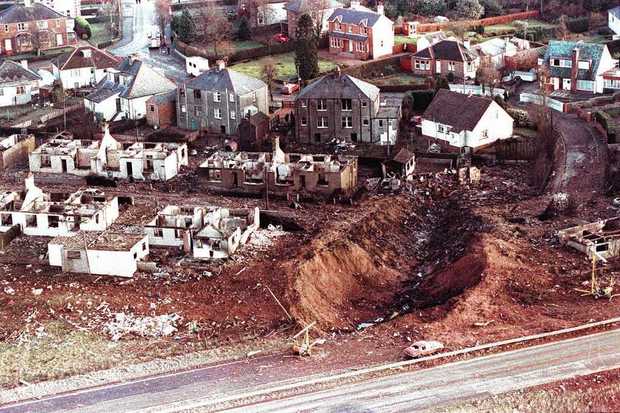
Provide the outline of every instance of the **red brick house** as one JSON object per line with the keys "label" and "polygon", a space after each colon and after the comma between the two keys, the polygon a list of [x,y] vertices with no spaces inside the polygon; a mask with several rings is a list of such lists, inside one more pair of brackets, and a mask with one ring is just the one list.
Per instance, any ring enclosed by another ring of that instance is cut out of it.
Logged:
{"label": "red brick house", "polygon": [[65,16],[39,3],[30,4],[30,0],[26,0],[25,5],[15,4],[0,13],[0,55],[13,55],[33,52],[39,50],[45,50],[73,45],[77,42],[74,30],[74,23],[73,19]]}
{"label": "red brick house", "polygon": [[329,26],[328,31],[330,53],[362,60],[374,59],[393,54],[394,38],[393,22],[383,15],[383,5],[379,3],[377,12],[359,5],[359,1],[353,0],[350,8],[337,8],[328,19]]}
{"label": "red brick house", "polygon": [[462,79],[474,79],[480,63],[480,58],[459,41],[451,39],[442,40],[423,49],[412,55],[411,60],[412,70],[414,74],[425,76],[431,76],[438,75],[446,77],[451,73],[455,78]]}
{"label": "red brick house", "polygon": [[154,127],[163,128],[173,125],[176,121],[176,90],[173,91],[157,94],[148,99],[146,103],[147,111],[146,116],[147,124]]}

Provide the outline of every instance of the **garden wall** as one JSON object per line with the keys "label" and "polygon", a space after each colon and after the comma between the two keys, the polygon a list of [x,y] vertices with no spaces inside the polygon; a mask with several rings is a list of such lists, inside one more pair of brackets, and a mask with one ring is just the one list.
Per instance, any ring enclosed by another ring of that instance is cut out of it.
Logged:
{"label": "garden wall", "polygon": [[[274,54],[288,53],[294,50],[294,42],[290,41],[289,42],[276,44],[244,50],[240,50],[234,53],[228,58],[228,62],[232,63],[244,60],[256,59]],[[210,55],[202,48],[193,46],[177,39],[175,39],[175,48],[182,54],[186,56],[200,56],[208,59],[212,61],[216,60],[216,56]]]}
{"label": "garden wall", "polygon": [[483,26],[487,26],[510,23],[516,20],[535,18],[539,16],[539,10],[531,10],[531,11],[515,13],[505,15],[486,18],[475,20],[464,20],[442,23],[422,23],[417,26],[417,31],[421,33],[438,31],[449,28],[455,25],[464,25],[470,27]]}

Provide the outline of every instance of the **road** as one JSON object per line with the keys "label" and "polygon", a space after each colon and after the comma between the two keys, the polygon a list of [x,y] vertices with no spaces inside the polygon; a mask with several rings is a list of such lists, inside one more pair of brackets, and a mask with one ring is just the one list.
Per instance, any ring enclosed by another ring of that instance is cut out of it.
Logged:
{"label": "road", "polygon": [[[620,329],[591,335],[448,364],[429,369],[400,373],[341,386],[321,391],[314,391],[305,382],[309,379],[286,376],[287,362],[277,355],[254,359],[249,362],[237,362],[75,392],[0,408],[0,413],[45,412],[106,412],[115,411],[168,412],[196,409],[216,410],[224,406],[224,402],[232,402],[236,412],[272,412],[327,411],[332,412],[355,411],[389,412],[396,411],[410,412],[449,405],[460,402],[606,370],[620,368]],[[279,386],[293,386],[297,395],[289,398],[273,399]],[[248,396],[269,396],[266,402],[247,405]]]}
{"label": "road", "polygon": [[[149,50],[149,35],[156,26],[156,15],[155,11],[154,0],[142,0],[140,4],[136,4],[134,0],[123,0],[123,38],[108,50],[116,55],[124,57],[131,55],[135,55],[155,69],[157,71],[178,82],[187,79],[187,75],[185,71],[185,62],[177,55],[173,53],[169,55],[157,49]],[[170,32],[168,27],[166,37],[168,45]]]}

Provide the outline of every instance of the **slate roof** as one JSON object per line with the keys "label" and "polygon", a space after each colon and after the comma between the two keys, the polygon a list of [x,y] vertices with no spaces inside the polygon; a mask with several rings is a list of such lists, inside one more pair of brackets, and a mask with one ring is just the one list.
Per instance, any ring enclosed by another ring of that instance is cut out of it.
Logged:
{"label": "slate roof", "polygon": [[402,147],[400,150],[393,158],[392,161],[397,162],[395,163],[405,164],[411,160],[414,156],[414,153],[413,153],[406,148]]}
{"label": "slate roof", "polygon": [[[61,70],[66,70],[82,68],[90,68],[101,69],[114,68],[120,63],[120,59],[103,50],[101,50],[92,46],[82,46],[84,47],[75,48],[72,52],[68,52],[61,55],[54,60],[54,64]],[[91,57],[85,57],[82,53],[86,50],[91,50]]]}
{"label": "slate roof", "polygon": [[304,88],[298,95],[297,99],[314,98],[331,98],[335,99],[342,98],[357,98],[361,95],[368,97],[371,100],[375,100],[379,94],[379,88],[369,83],[345,74],[332,73],[324,76],[313,82]]}
{"label": "slate roof", "polygon": [[168,92],[158,94],[149,99],[151,101],[158,104],[162,104],[172,102],[176,100],[176,93],[177,95],[176,89]]}
{"label": "slate roof", "polygon": [[468,131],[472,131],[476,126],[485,112],[494,100],[489,98],[458,93],[444,89],[440,89],[429,106],[423,114],[424,119],[439,123],[445,125],[452,126],[452,132],[458,133],[464,130]]}
{"label": "slate roof", "polygon": [[28,82],[38,80],[42,80],[40,76],[34,72],[30,70],[25,68],[20,64],[10,60],[6,59],[4,60],[0,60],[0,84],[6,82],[16,82],[23,81]]}
{"label": "slate roof", "polygon": [[335,10],[327,20],[332,21],[339,20],[341,23],[359,25],[364,25],[368,27],[372,27],[382,18],[388,19],[384,15],[360,6],[356,8],[339,8]]}
{"label": "slate roof", "polygon": [[324,6],[323,9],[329,9],[343,7],[342,3],[336,0],[293,0],[286,3],[285,10],[298,14],[319,9],[319,6]]}
{"label": "slate roof", "polygon": [[187,88],[211,91],[223,91],[227,89],[233,91],[238,95],[243,95],[268,87],[263,81],[255,78],[235,71],[228,68],[221,69],[217,68],[213,68],[186,83]]}
{"label": "slate roof", "polygon": [[434,58],[438,60],[444,60],[466,62],[475,60],[477,57],[474,53],[466,48],[458,41],[449,39],[440,41],[412,55],[416,57],[429,59]]}
{"label": "slate roof", "polygon": [[594,80],[603,54],[606,47],[604,44],[589,43],[570,41],[559,41],[553,40],[549,42],[544,58],[544,62],[549,66],[549,72],[552,77],[571,78],[571,74],[572,68],[552,66],[548,65],[551,58],[561,58],[571,60],[572,56],[573,50],[579,49],[579,60],[591,61],[590,70],[579,69],[577,75],[577,79],[582,80]]}
{"label": "slate roof", "polygon": [[65,18],[63,15],[40,3],[35,3],[28,7],[18,4],[16,4],[1,12],[0,13],[0,24],[7,24],[32,21],[47,20]]}

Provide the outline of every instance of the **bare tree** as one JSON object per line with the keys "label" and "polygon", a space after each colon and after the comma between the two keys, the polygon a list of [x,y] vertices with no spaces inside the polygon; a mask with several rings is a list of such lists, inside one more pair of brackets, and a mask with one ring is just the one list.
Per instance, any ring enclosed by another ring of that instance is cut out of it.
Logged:
{"label": "bare tree", "polygon": [[231,41],[232,35],[232,26],[221,9],[208,2],[207,5],[198,10],[194,17],[194,21],[197,33],[197,37],[205,47],[212,46],[215,57],[220,58],[229,56],[233,49]]}
{"label": "bare tree", "polygon": [[477,79],[482,86],[484,92],[487,87],[489,88],[491,96],[493,95],[494,88],[501,80],[501,74],[494,64],[490,58],[484,58],[481,62],[476,74]]}
{"label": "bare tree", "polygon": [[272,91],[273,85],[278,73],[278,69],[273,59],[269,58],[264,65],[262,71],[262,76],[268,87],[269,92],[271,101],[273,99],[273,93]]}
{"label": "bare tree", "polygon": [[165,30],[167,26],[171,20],[170,8],[170,4],[169,0],[156,0],[155,5],[156,16],[157,24],[159,28],[161,37],[165,36]]}
{"label": "bare tree", "polygon": [[559,19],[559,24],[556,30],[556,37],[560,39],[561,40],[566,40],[567,36],[568,36],[569,32],[567,25],[567,19],[566,15],[561,15]]}

